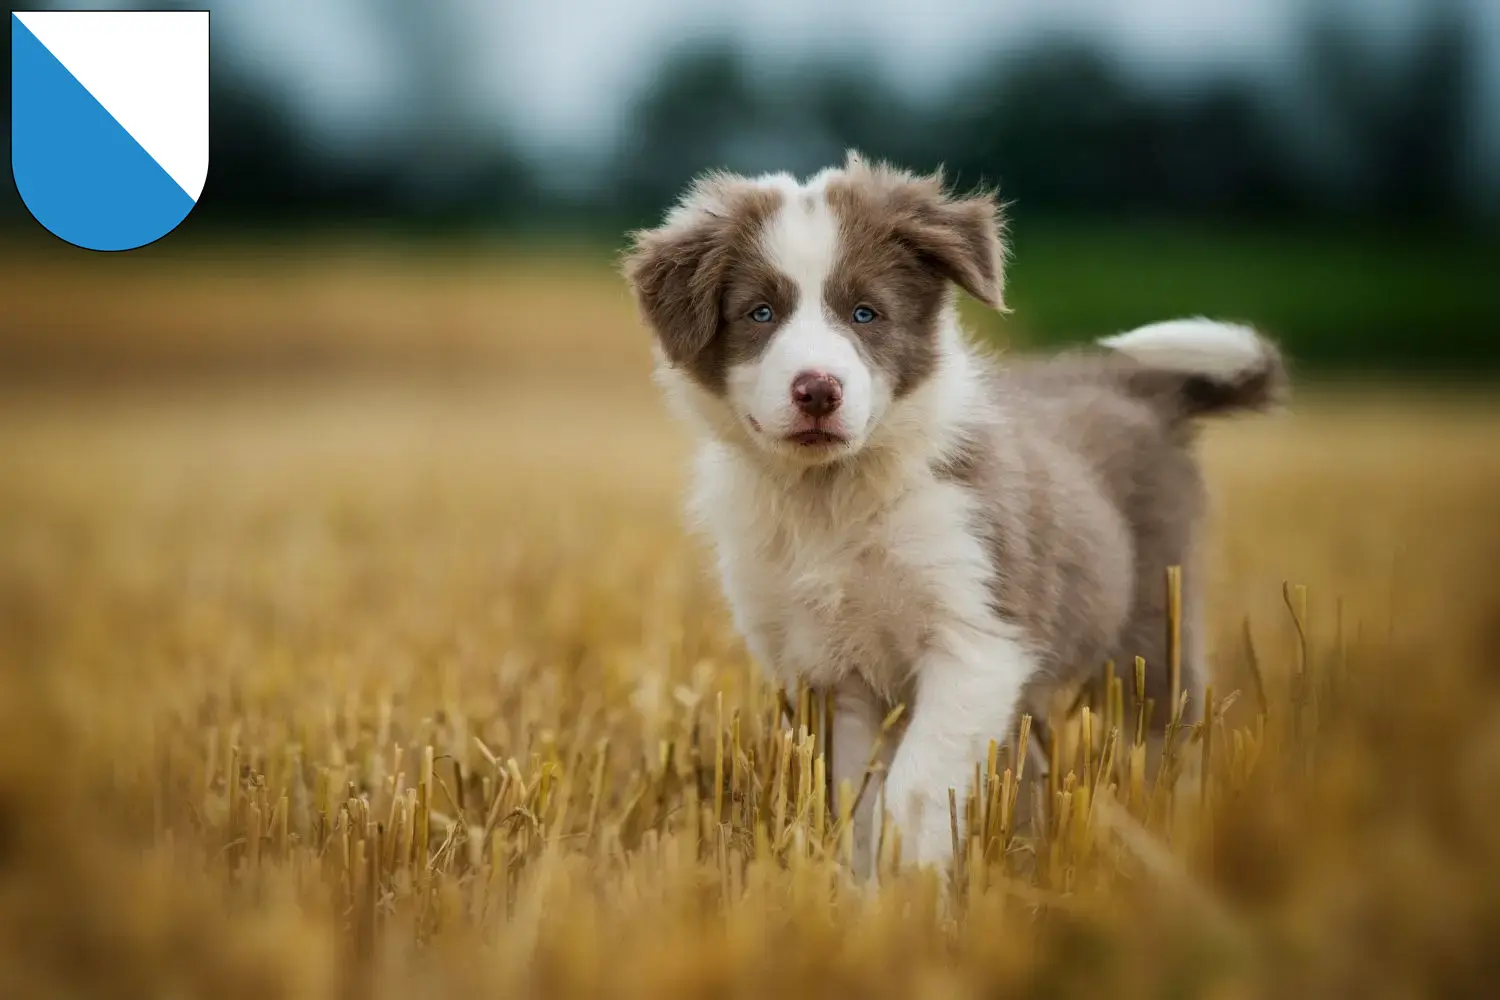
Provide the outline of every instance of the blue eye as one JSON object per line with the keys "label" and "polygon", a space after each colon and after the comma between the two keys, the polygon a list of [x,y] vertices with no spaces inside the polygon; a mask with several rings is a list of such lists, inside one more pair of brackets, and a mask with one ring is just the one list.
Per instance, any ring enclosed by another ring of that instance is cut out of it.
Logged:
{"label": "blue eye", "polygon": [[749,313],[749,318],[756,323],[770,323],[774,317],[774,313],[770,306],[764,304],[757,307]]}
{"label": "blue eye", "polygon": [[870,307],[861,305],[855,308],[852,315],[853,321],[858,324],[866,324],[874,321],[877,317],[876,312]]}

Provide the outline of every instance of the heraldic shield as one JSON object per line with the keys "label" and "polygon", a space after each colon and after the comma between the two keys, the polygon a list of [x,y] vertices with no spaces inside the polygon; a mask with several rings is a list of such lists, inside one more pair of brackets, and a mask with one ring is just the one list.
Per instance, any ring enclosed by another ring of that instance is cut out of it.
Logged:
{"label": "heraldic shield", "polygon": [[12,89],[12,172],[17,189],[31,216],[56,236],[76,246],[99,251],[129,250],[152,243],[174,230],[191,213],[203,190],[209,166],[209,12],[175,11],[70,11],[16,12],[11,15]]}

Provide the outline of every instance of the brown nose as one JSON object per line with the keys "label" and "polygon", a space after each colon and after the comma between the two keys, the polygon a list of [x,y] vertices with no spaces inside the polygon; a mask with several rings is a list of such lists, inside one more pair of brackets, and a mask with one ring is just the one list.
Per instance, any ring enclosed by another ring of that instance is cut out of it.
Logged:
{"label": "brown nose", "polygon": [[842,397],[842,386],[839,380],[830,375],[818,372],[804,372],[794,379],[791,390],[792,400],[801,412],[816,419],[827,416],[839,408]]}

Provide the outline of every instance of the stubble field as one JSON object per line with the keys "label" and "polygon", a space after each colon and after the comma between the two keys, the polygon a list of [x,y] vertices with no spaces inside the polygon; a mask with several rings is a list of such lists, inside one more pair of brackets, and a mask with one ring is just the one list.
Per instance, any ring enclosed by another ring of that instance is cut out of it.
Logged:
{"label": "stubble field", "polygon": [[[1075,717],[1056,776],[1036,785],[1002,747],[972,789],[974,823],[955,831],[965,861],[948,885],[905,871],[889,838],[881,889],[859,889],[842,872],[847,793],[820,794],[822,707],[765,689],[730,627],[702,546],[684,533],[679,515],[687,442],[651,390],[645,334],[607,268],[502,258],[453,264],[350,258],[8,266],[0,283],[0,661],[0,996],[276,997],[1213,995],[1226,997],[1487,995],[1500,968],[1500,673],[1500,411],[1483,397],[1307,390],[1289,415],[1213,426],[1202,442],[1214,504],[1210,577],[1216,703],[1212,728],[1180,733],[1180,754],[1207,764],[1207,781],[1169,802],[1134,760],[1134,721],[1096,700],[1086,735]],[[1021,795],[1041,803],[1033,826],[1014,822]]]}

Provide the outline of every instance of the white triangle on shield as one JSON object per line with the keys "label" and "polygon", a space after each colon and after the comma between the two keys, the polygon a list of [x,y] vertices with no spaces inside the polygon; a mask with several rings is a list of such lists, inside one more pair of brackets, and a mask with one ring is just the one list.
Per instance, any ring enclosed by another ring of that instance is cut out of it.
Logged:
{"label": "white triangle on shield", "polygon": [[47,11],[13,13],[22,23],[195,202],[201,195],[208,171],[209,79],[208,11]]}

